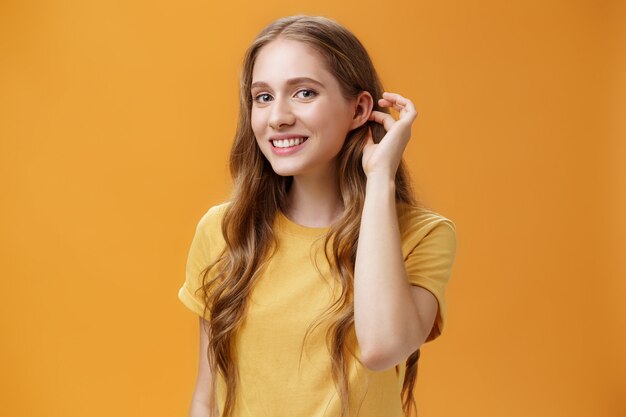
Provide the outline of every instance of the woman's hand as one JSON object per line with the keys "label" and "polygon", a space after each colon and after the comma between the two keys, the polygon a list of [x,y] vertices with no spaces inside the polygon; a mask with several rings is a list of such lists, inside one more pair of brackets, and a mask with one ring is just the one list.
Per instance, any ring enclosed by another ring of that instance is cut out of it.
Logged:
{"label": "woman's hand", "polygon": [[378,111],[372,111],[369,120],[382,124],[387,132],[378,144],[374,144],[371,129],[368,127],[367,140],[363,153],[362,164],[365,173],[368,178],[372,175],[383,175],[393,180],[411,135],[411,126],[417,115],[414,105],[410,100],[396,93],[384,92],[382,97],[378,102],[381,107],[392,107],[400,112],[398,121],[389,114]]}

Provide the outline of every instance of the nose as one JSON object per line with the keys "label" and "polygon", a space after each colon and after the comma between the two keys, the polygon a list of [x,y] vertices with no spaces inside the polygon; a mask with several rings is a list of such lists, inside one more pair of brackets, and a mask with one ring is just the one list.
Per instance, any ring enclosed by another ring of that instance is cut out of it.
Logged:
{"label": "nose", "polygon": [[290,125],[294,123],[295,119],[291,106],[288,99],[276,98],[272,104],[268,122],[270,127],[274,129],[278,129],[284,125]]}

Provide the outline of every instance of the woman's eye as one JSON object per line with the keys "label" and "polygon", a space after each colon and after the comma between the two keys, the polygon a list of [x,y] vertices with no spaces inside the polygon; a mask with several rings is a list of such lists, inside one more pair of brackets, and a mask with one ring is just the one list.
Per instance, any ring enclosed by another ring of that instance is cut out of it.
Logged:
{"label": "woman's eye", "polygon": [[307,89],[303,89],[298,92],[298,94],[303,93],[307,93],[302,97],[305,98],[310,98],[316,95],[317,93],[313,90]]}
{"label": "woman's eye", "polygon": [[264,103],[267,102],[259,98],[266,97],[270,97],[270,95],[266,93],[262,94],[260,94],[254,97],[254,100],[261,103]]}
{"label": "woman's eye", "polygon": [[[317,94],[318,93],[313,90],[309,89],[302,89],[297,92],[297,94],[300,94],[301,98],[307,99],[316,96]],[[258,103],[266,103],[271,100],[271,95],[267,93],[263,93],[257,95],[253,97],[253,100],[257,102]]]}

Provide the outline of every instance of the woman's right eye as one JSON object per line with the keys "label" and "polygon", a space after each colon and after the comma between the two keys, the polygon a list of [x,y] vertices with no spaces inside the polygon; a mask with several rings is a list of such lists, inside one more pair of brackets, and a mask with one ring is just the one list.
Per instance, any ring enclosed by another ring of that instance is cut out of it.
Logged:
{"label": "woman's right eye", "polygon": [[264,103],[267,102],[259,98],[264,97],[272,97],[269,94],[266,93],[260,94],[254,97],[254,101],[261,103]]}

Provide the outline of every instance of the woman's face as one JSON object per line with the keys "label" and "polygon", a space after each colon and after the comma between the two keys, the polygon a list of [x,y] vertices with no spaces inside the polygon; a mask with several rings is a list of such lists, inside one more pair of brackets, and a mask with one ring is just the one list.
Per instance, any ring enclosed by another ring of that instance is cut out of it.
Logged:
{"label": "woman's face", "polygon": [[348,101],[341,95],[339,83],[327,69],[320,55],[314,49],[302,42],[282,39],[267,43],[259,52],[253,69],[251,93],[252,97],[251,124],[258,145],[276,173],[282,176],[293,176],[304,175],[316,177],[334,174],[336,156],[342,147],[347,133],[361,123],[355,117],[356,101]]}

